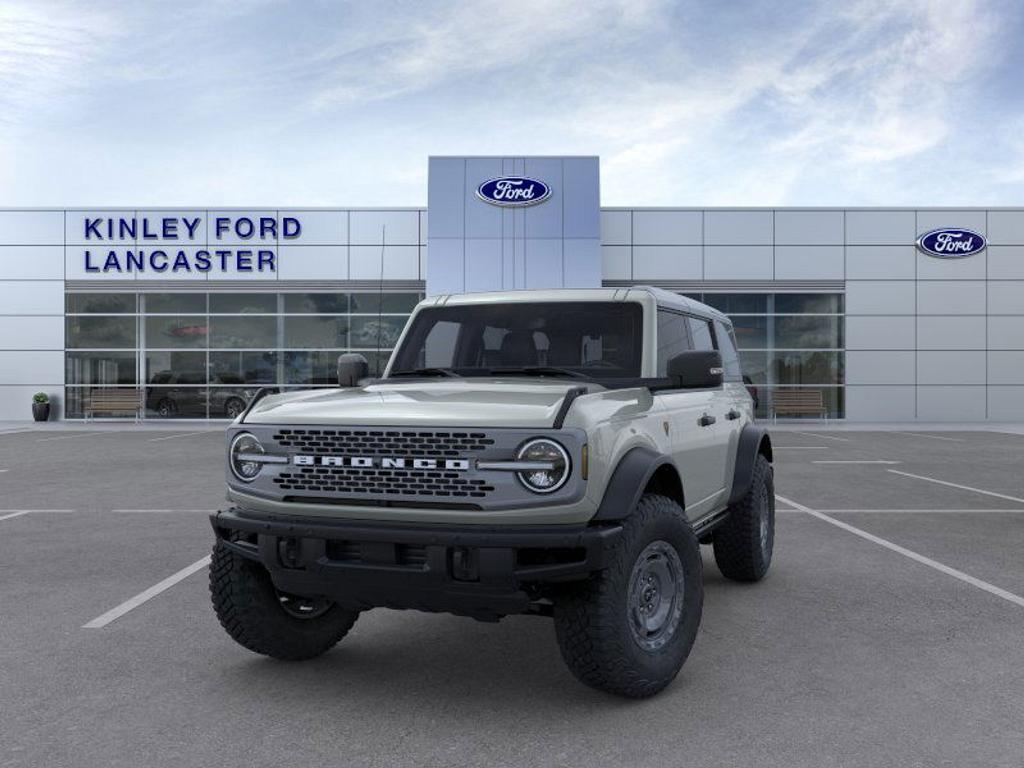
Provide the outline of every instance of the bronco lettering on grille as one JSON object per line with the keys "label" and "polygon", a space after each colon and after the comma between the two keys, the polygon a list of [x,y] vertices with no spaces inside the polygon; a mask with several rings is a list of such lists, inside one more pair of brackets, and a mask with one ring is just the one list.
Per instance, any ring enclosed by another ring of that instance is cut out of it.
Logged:
{"label": "bronco lettering on grille", "polygon": [[390,457],[311,455],[295,455],[292,460],[293,464],[299,466],[314,466],[360,468],[367,469],[377,468],[384,469],[409,469],[432,470],[440,469],[456,471],[467,471],[470,467],[470,460],[458,459],[411,458]]}

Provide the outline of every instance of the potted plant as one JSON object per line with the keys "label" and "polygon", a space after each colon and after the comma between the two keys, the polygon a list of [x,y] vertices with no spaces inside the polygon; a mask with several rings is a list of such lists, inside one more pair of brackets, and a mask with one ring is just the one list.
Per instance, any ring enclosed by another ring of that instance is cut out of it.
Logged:
{"label": "potted plant", "polygon": [[32,409],[34,420],[38,422],[48,421],[50,413],[50,403],[48,395],[42,392],[38,392],[33,397]]}

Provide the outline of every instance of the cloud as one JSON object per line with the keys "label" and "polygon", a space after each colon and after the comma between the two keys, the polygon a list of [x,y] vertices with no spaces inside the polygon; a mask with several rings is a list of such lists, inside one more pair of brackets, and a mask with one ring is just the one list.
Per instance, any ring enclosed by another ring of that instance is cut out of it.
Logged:
{"label": "cloud", "polygon": [[[423,204],[427,154],[599,154],[602,159],[602,200],[607,205],[963,204],[1020,203],[1024,150],[1018,138],[1024,118],[1018,87],[1024,7],[1008,0],[858,0],[841,4],[778,0],[707,4],[691,0],[568,0],[342,3],[316,4],[262,0],[245,3],[181,0],[169,22],[166,6],[144,4],[51,5],[16,1],[0,6],[0,201],[10,204],[125,204]],[[957,184],[943,184],[941,172],[956,164]]]}

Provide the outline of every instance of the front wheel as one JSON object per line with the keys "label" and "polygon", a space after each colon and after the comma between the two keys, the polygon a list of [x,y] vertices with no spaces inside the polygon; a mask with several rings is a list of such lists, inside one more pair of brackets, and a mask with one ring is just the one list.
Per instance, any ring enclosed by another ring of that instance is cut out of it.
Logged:
{"label": "front wheel", "polygon": [[665,688],[675,677],[692,648],[701,619],[703,595],[702,566],[698,542],[678,503],[659,495],[645,494],[624,524],[624,530],[609,567],[593,576],[590,581],[556,599],[554,609],[556,634],[564,661],[581,682],[603,691],[634,698],[650,697]]}
{"label": "front wheel", "polygon": [[285,594],[276,590],[265,568],[234,553],[218,542],[214,547],[210,569],[210,589],[214,610],[222,626],[235,641],[253,652],[284,660],[305,660],[321,655],[331,648],[347,634],[358,617],[358,612],[344,609],[322,597],[303,597]]}

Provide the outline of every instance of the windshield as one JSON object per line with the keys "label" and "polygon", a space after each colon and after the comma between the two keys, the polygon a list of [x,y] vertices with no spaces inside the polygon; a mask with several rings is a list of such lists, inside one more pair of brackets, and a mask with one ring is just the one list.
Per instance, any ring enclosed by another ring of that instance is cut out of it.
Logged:
{"label": "windshield", "polygon": [[403,344],[395,353],[390,376],[418,374],[473,376],[528,375],[594,378],[636,378],[640,376],[642,341],[642,306],[629,302],[533,302],[529,303],[483,304],[429,308],[416,313]]}

